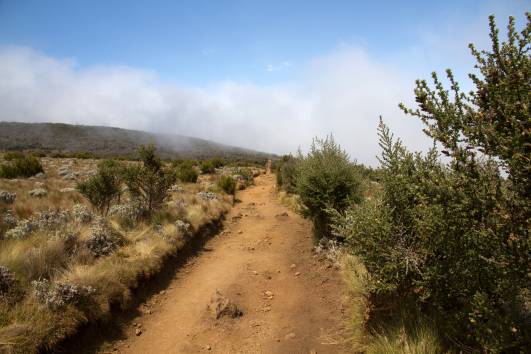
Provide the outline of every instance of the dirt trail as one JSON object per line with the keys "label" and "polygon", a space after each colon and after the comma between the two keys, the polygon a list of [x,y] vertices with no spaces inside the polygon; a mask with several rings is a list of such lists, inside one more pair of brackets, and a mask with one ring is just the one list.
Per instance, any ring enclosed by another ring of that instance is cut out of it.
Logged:
{"label": "dirt trail", "polygon": [[[228,215],[222,233],[209,241],[203,251],[182,268],[171,282],[168,288],[150,300],[150,310],[138,309],[146,313],[130,322],[126,339],[113,344],[114,352],[133,354],[186,353],[322,353],[344,353],[349,352],[341,340],[345,319],[341,301],[343,285],[337,270],[316,257],[312,251],[311,226],[309,222],[282,206],[277,200],[273,175],[268,174],[256,178],[256,186],[238,193],[240,201]],[[211,319],[206,309],[209,300],[216,289],[236,303],[243,311],[243,316],[233,319],[229,318]],[[274,296],[265,296],[264,291],[271,291]],[[137,336],[134,331],[138,328],[143,332]]]}

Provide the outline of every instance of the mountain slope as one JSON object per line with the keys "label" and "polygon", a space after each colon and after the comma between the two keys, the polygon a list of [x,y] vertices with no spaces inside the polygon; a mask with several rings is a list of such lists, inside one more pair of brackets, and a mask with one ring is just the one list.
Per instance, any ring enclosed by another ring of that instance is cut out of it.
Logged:
{"label": "mountain slope", "polygon": [[141,131],[110,127],[74,125],[58,123],[34,123],[0,122],[0,150],[35,150],[69,152],[89,152],[99,156],[108,156],[112,155],[125,156],[135,156],[139,145],[152,144],[157,145],[158,153],[163,157],[207,158],[215,156],[222,156],[235,159],[245,159],[268,158],[270,154],[255,151],[221,144],[202,139],[178,135],[155,134]]}

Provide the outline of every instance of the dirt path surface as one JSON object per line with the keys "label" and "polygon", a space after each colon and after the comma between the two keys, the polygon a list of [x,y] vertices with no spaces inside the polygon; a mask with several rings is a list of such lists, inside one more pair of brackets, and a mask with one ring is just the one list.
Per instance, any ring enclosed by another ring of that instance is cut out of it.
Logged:
{"label": "dirt path surface", "polygon": [[[207,243],[204,251],[187,263],[176,275],[166,290],[162,291],[139,308],[142,315],[132,321],[126,331],[128,337],[111,345],[114,352],[135,354],[190,353],[208,352],[213,353],[347,353],[347,349],[340,337],[344,331],[345,315],[342,305],[343,284],[336,268],[318,258],[312,251],[311,226],[309,222],[282,206],[277,200],[273,175],[268,174],[256,178],[256,186],[238,193],[240,201],[228,215],[222,232]],[[244,311],[242,317],[212,319],[207,310],[208,302],[217,289]]]}

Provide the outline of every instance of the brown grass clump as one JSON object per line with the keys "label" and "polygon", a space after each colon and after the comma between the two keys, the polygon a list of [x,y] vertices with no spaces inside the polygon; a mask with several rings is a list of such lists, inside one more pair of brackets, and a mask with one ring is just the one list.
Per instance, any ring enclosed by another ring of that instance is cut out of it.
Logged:
{"label": "brown grass clump", "polygon": [[344,280],[347,286],[347,296],[350,310],[349,339],[353,352],[373,354],[397,353],[402,354],[440,354],[449,353],[442,344],[441,337],[432,321],[424,315],[412,304],[405,302],[395,307],[401,310],[381,317],[373,314],[379,312],[371,302],[370,293],[370,286],[371,278],[363,263],[358,257],[348,254],[343,257],[342,264],[342,271]]}

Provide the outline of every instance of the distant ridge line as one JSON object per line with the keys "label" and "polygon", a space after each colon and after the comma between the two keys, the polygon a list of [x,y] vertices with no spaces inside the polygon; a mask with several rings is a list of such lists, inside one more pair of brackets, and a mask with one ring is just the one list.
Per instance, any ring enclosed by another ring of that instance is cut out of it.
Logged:
{"label": "distant ridge line", "polygon": [[37,150],[47,152],[64,152],[68,153],[87,152],[101,157],[110,156],[136,157],[137,150],[140,145],[153,144],[157,147],[159,155],[164,158],[210,158],[216,156],[220,156],[233,159],[261,159],[273,157],[273,154],[222,144],[203,139],[190,137],[182,135],[161,134],[114,127],[82,125],[61,123],[29,123],[0,121],[0,150]]}

